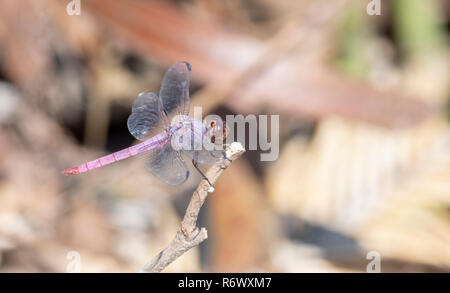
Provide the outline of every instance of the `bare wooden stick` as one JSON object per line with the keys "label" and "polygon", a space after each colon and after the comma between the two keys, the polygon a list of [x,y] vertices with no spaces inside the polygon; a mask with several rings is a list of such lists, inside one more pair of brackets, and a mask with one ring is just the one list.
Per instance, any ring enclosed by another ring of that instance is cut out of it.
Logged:
{"label": "bare wooden stick", "polygon": [[[208,195],[213,189],[206,180],[202,180],[193,194],[180,227],[174,238],[169,245],[143,267],[139,272],[144,273],[160,272],[162,270],[188,250],[198,245],[208,237],[206,229],[197,227],[196,223],[200,210],[204,203]],[[242,155],[245,151],[244,147],[239,142],[233,142],[226,150],[226,157],[221,159],[206,172],[206,176],[213,185],[226,168],[236,159]]]}

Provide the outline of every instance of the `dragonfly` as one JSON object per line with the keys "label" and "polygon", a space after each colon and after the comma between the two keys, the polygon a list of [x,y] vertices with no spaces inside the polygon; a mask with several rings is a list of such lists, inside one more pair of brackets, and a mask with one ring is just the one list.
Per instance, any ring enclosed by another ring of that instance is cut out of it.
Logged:
{"label": "dragonfly", "polygon": [[[213,186],[198,166],[198,163],[212,165],[226,155],[221,144],[227,133],[225,124],[219,119],[212,119],[208,124],[189,116],[189,90],[191,66],[188,62],[178,62],[169,68],[162,79],[160,92],[144,92],[139,94],[132,106],[132,110],[127,122],[129,131],[140,143],[116,152],[62,171],[63,175],[72,175],[87,172],[113,163],[134,156],[139,156],[148,170],[161,180],[171,185],[180,185],[188,179],[190,173],[186,163],[181,154],[183,153],[190,157],[195,168],[209,184]],[[205,147],[205,142],[211,142],[214,147]]]}

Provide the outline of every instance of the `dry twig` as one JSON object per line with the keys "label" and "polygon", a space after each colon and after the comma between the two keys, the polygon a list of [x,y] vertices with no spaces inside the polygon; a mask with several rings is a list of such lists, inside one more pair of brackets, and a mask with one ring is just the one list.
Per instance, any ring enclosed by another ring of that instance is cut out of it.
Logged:
{"label": "dry twig", "polygon": [[[193,194],[190,202],[188,206],[180,228],[171,243],[149,262],[139,271],[143,273],[160,272],[171,263],[191,248],[196,246],[208,238],[206,228],[199,228],[196,224],[199,212],[207,197],[211,187],[207,181],[203,179]],[[234,141],[226,150],[226,158],[223,158],[214,165],[207,171],[206,176],[213,185],[223,172],[232,162],[243,154],[246,151],[240,143]]]}

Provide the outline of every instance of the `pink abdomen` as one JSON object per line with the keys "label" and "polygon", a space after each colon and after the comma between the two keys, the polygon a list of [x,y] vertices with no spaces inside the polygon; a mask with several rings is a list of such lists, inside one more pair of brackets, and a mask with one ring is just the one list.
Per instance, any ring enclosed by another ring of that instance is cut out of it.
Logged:
{"label": "pink abdomen", "polygon": [[65,175],[72,175],[82,173],[101,167],[105,166],[110,164],[130,157],[157,147],[167,138],[167,134],[163,133],[151,138],[141,143],[113,153],[99,158],[69,169],[64,170],[61,172]]}

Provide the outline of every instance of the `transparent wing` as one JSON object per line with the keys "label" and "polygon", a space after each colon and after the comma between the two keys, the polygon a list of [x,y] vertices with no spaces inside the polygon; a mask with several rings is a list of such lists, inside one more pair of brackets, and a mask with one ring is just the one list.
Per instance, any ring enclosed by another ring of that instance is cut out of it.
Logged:
{"label": "transparent wing", "polygon": [[178,151],[173,150],[170,143],[170,139],[167,142],[159,148],[153,149],[143,153],[140,156],[143,161],[146,168],[157,177],[168,184],[173,185],[179,185],[185,182],[189,176],[189,171],[187,167],[185,162]]}
{"label": "transparent wing", "polygon": [[130,132],[137,140],[144,140],[162,131],[168,124],[168,119],[164,113],[159,96],[157,92],[146,92],[139,94],[132,107],[132,112],[128,118],[127,125]]}
{"label": "transparent wing", "polygon": [[183,151],[184,153],[192,159],[198,162],[198,163],[212,165],[216,163],[219,159],[224,157],[225,154],[223,150],[215,150],[209,151],[204,149],[202,150],[195,150]]}
{"label": "transparent wing", "polygon": [[191,67],[189,63],[185,62],[179,62],[170,67],[164,76],[162,82],[160,91],[160,95],[161,101],[163,108],[169,117],[179,114],[184,115],[188,115],[189,111],[189,93],[190,75]]}

